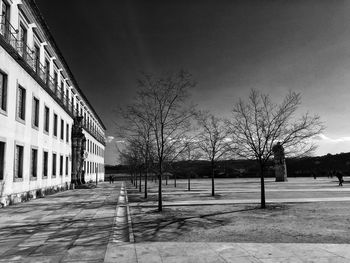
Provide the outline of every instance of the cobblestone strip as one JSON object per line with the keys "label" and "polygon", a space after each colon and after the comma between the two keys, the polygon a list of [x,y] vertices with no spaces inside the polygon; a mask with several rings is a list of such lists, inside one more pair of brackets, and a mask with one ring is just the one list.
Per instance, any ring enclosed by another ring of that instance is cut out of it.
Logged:
{"label": "cobblestone strip", "polygon": [[127,204],[126,191],[124,182],[123,181],[118,199],[117,209],[116,212],[116,216],[114,220],[113,233],[111,242],[130,242],[129,235],[128,213]]}
{"label": "cobblestone strip", "polygon": [[125,186],[126,201],[127,211],[128,220],[129,232],[129,240],[132,244],[133,243],[135,242],[133,230],[132,223],[130,207],[129,205],[127,191]]}
{"label": "cobblestone strip", "polygon": [[137,254],[135,249],[134,238],[132,228],[130,212],[129,208],[126,187],[123,181],[118,199],[118,202],[115,215],[114,223],[111,236],[107,248],[104,260],[104,262],[109,263],[115,262],[122,263],[138,263]]}

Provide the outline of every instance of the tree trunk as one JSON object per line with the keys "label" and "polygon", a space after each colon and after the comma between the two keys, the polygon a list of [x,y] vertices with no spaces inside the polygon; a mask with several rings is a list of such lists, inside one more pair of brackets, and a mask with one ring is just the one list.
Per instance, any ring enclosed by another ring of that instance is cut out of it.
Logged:
{"label": "tree trunk", "polygon": [[135,171],[134,176],[135,186],[136,190],[138,186],[137,174]]}
{"label": "tree trunk", "polygon": [[177,180],[176,175],[174,172],[174,185],[175,189],[177,185],[176,182],[177,184],[176,178]]}
{"label": "tree trunk", "polygon": [[215,196],[215,184],[214,179],[215,175],[214,166],[214,162],[212,159],[211,163],[212,177],[212,196]]}
{"label": "tree trunk", "polygon": [[168,185],[168,176],[167,174],[165,180],[166,178],[166,185]]}
{"label": "tree trunk", "polygon": [[159,167],[158,188],[158,211],[161,212],[162,210],[162,164],[163,163],[159,162]]}
{"label": "tree trunk", "polygon": [[190,191],[191,187],[190,189],[190,184],[191,176],[189,173],[188,178],[188,191]]}
{"label": "tree trunk", "polygon": [[260,171],[261,187],[261,207],[262,209],[266,208],[265,199],[265,193],[264,176],[264,166],[261,162],[260,165]]}
{"label": "tree trunk", "polygon": [[140,168],[139,175],[139,192],[142,192],[142,173]]}
{"label": "tree trunk", "polygon": [[148,168],[146,167],[145,177],[144,190],[144,198],[147,199],[147,187],[148,173]]}

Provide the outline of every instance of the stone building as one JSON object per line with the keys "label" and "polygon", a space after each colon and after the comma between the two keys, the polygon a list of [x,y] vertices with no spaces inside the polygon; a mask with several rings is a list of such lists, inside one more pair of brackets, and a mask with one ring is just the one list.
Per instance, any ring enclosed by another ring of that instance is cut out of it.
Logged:
{"label": "stone building", "polygon": [[68,66],[38,8],[33,0],[0,0],[0,201],[2,205],[6,205],[69,187],[72,183],[79,184],[83,182],[104,179],[105,126],[83,93]]}

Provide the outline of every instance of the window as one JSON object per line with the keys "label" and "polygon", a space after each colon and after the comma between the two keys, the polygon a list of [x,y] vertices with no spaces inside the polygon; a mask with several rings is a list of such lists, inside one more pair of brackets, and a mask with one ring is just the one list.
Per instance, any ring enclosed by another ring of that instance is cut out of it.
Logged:
{"label": "window", "polygon": [[4,172],[5,156],[5,142],[0,141],[0,180],[3,180],[4,178]]}
{"label": "window", "polygon": [[50,72],[50,63],[48,59],[45,59],[45,70],[46,80],[46,84],[50,83],[49,82]]}
{"label": "window", "polygon": [[57,137],[57,130],[58,122],[58,118],[57,114],[54,114],[54,120],[53,118],[54,124],[53,123],[54,127],[53,135]]}
{"label": "window", "polygon": [[58,85],[58,75],[56,71],[54,73],[54,83],[55,91],[57,91]]}
{"label": "window", "polygon": [[0,72],[0,110],[5,111],[6,111],[7,107],[7,75],[3,74],[5,73]]}
{"label": "window", "polygon": [[64,156],[60,155],[60,176],[64,175],[63,174],[63,157]]}
{"label": "window", "polygon": [[61,132],[60,136],[61,140],[64,140],[64,122],[61,118],[61,125],[60,129],[61,127]]}
{"label": "window", "polygon": [[27,54],[27,30],[23,24],[21,23],[20,22],[19,33],[19,43],[18,41],[19,48],[19,52],[22,57],[23,55],[23,58],[26,58]]}
{"label": "window", "polygon": [[31,153],[31,177],[37,177],[37,166],[38,154],[38,150],[32,148]]}
{"label": "window", "polygon": [[48,175],[48,152],[46,151],[44,151],[43,156],[43,177],[47,177]]}
{"label": "window", "polygon": [[37,98],[33,97],[33,108],[32,125],[37,128],[38,128],[39,124],[39,100]]}
{"label": "window", "polygon": [[65,175],[68,176],[68,163],[69,165],[68,161],[69,161],[68,157],[66,157],[65,170]]}
{"label": "window", "polygon": [[60,98],[63,99],[64,88],[64,84],[62,80],[61,82],[61,87],[60,94]]}
{"label": "window", "polygon": [[15,151],[14,174],[15,178],[23,178],[23,157],[24,147],[19,145],[16,145],[15,147]]}
{"label": "window", "polygon": [[19,86],[18,88],[17,97],[17,116],[19,119],[24,121],[25,119],[25,111],[26,95],[26,91],[23,87]]}
{"label": "window", "polygon": [[57,156],[54,152],[52,155],[52,177],[55,177],[56,175],[56,166],[57,160],[56,161],[57,157]]}
{"label": "window", "polygon": [[44,114],[44,131],[48,133],[49,131],[49,119],[50,111],[48,107],[46,106],[45,105]]}
{"label": "window", "polygon": [[66,142],[69,142],[69,124],[66,124]]}
{"label": "window", "polygon": [[34,46],[34,51],[33,55],[35,70],[37,72],[39,72],[40,66],[39,67],[40,63],[40,50],[39,45],[35,43]]}
{"label": "window", "polygon": [[0,33],[6,37],[8,36],[9,32],[10,11],[10,7],[5,1],[1,1],[1,5],[0,26]]}

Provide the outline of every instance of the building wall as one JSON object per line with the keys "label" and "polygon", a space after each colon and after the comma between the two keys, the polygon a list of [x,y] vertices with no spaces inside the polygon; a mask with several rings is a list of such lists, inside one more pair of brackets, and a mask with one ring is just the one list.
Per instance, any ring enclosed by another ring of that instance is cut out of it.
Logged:
{"label": "building wall", "polygon": [[[70,137],[73,120],[47,92],[43,90],[39,84],[0,46],[0,71],[4,72],[7,76],[7,112],[0,111],[0,140],[6,142],[5,153],[5,161],[3,187],[3,194],[8,194],[17,193],[50,186],[63,184],[70,181],[71,177],[71,164],[69,160],[68,176],[65,175],[65,167],[66,157],[70,160],[71,150],[71,138],[66,142],[66,124],[69,124],[69,137]],[[14,180],[14,160],[15,142],[24,146],[23,180]],[[19,84],[26,90],[25,113],[25,122],[23,122],[16,117],[16,98]],[[30,178],[31,147],[36,147],[38,150],[37,178]],[[39,125],[37,129],[32,126],[32,116],[33,96],[39,99]],[[50,109],[49,126],[49,133],[44,132],[44,105]],[[43,150],[48,151],[48,175],[46,179],[43,178]],[[52,153],[57,153],[56,177],[52,178]],[[53,136],[53,118],[54,112],[58,117],[57,137]],[[64,173],[61,177],[59,174],[59,157],[61,154],[64,158]],[[61,118],[64,122],[64,139],[60,140],[61,124]]]}
{"label": "building wall", "polygon": [[85,131],[83,131],[87,141],[86,140],[87,145],[86,149],[87,153],[87,157],[85,160],[84,168],[85,174],[85,178],[86,182],[92,181],[96,181],[96,172],[97,174],[98,181],[103,181],[104,179],[104,146],[93,138],[90,134]]}
{"label": "building wall", "polygon": [[[6,2],[10,9],[10,26],[5,25],[4,21],[0,16],[0,72],[7,76],[6,111],[0,110],[0,142],[5,142],[5,149],[3,177],[0,173],[0,203],[4,203],[4,197],[17,196],[19,200],[23,200],[23,196],[41,194],[38,189],[46,193],[67,186],[71,181],[71,156],[72,152],[71,137],[74,116],[84,116],[84,127],[83,131],[87,139],[94,147],[89,146],[86,161],[86,181],[96,181],[96,172],[99,181],[104,179],[104,137],[105,127],[80,89],[51,35],[45,22],[41,17],[34,1],[30,0],[0,0],[0,15],[2,10],[2,2]],[[15,151],[16,145],[23,146],[23,178],[15,178]],[[24,122],[17,117],[18,86],[24,87],[26,93]],[[33,127],[33,97],[39,99],[39,127]],[[36,149],[38,153],[37,160],[37,176],[31,176],[32,167],[31,163],[32,149]],[[45,106],[49,108],[49,132],[44,132],[44,110]],[[48,152],[48,172],[47,177],[43,177],[43,157],[44,151]],[[57,136],[54,136],[54,114],[57,114]],[[56,176],[53,172],[53,154],[56,154]],[[27,38],[21,38],[20,24],[26,33]],[[61,155],[63,157],[62,174],[60,174]],[[63,139],[61,139],[61,119],[63,123]],[[7,27],[10,28],[11,38],[5,32]],[[22,46],[25,46],[27,51],[23,52]],[[34,54],[38,54],[36,59]],[[66,163],[68,168],[66,173]]]}

